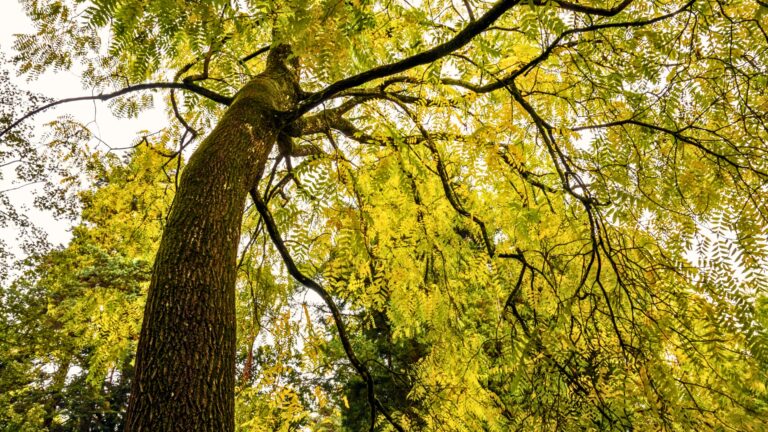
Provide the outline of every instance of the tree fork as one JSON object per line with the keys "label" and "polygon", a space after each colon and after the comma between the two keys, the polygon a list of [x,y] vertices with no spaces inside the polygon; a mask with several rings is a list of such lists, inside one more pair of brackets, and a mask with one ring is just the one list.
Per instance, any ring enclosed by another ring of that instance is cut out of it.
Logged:
{"label": "tree fork", "polygon": [[258,183],[280,130],[279,114],[296,106],[299,92],[297,72],[287,66],[290,48],[281,46],[270,51],[265,70],[241,89],[218,124],[191,157],[183,173],[157,253],[147,299],[137,352],[135,373],[126,420],[126,431],[234,431],[234,392],[236,339],[235,306],[236,261],[244,204],[249,191]]}

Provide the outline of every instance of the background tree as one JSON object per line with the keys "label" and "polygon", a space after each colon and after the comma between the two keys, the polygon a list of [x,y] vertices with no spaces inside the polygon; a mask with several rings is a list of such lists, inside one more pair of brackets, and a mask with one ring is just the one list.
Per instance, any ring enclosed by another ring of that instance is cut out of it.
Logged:
{"label": "background tree", "polygon": [[[233,430],[236,422],[243,428],[332,428],[335,421],[356,428],[367,411],[369,429],[483,430],[538,429],[757,429],[764,428],[766,356],[764,312],[766,237],[766,86],[768,46],[766,6],[759,1],[617,2],[428,2],[417,7],[405,2],[200,2],[193,4],[108,0],[96,2],[24,1],[40,32],[17,39],[19,70],[34,75],[48,68],[83,67],[85,86],[104,92],[89,99],[112,99],[118,112],[131,116],[151,101],[137,92],[166,88],[169,115],[175,119],[180,149],[168,156],[181,162],[190,139],[210,131],[188,158],[164,229],[150,284],[127,417],[130,430]],[[275,349],[263,353],[253,348],[264,325],[272,325]],[[323,306],[297,303],[297,284],[316,292]],[[255,204],[245,211],[245,236],[239,236],[246,196]],[[357,392],[345,365],[366,385]],[[305,314],[300,323],[289,318],[291,309]],[[368,409],[349,399],[364,396]]]}
{"label": "background tree", "polygon": [[151,262],[161,230],[162,216],[173,195],[173,190],[158,169],[165,160],[160,150],[141,145],[125,163],[112,155],[96,155],[88,161],[86,171],[97,187],[79,194],[78,200],[82,204],[81,223],[73,229],[73,238],[66,248],[28,257],[23,267],[27,270],[3,291],[0,363],[4,409],[0,419],[1,430],[97,430],[104,431],[121,429],[127,404],[146,285],[149,280]]}

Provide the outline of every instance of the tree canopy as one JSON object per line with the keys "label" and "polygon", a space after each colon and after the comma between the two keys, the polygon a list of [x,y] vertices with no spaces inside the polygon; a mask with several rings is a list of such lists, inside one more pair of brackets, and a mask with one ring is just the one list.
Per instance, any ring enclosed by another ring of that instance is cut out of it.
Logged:
{"label": "tree canopy", "polygon": [[[768,4],[760,0],[618,1],[511,0],[487,1],[266,0],[21,0],[37,32],[18,36],[13,57],[19,76],[34,78],[46,71],[78,70],[89,95],[56,101],[11,90],[0,111],[0,167],[17,163],[19,180],[45,178],[49,183],[37,204],[79,218],[69,246],[47,250],[39,240],[2,288],[0,312],[0,430],[123,430],[144,306],[152,314],[173,290],[162,279],[169,254],[195,248],[212,230],[183,241],[174,230],[190,214],[237,221],[236,256],[194,253],[199,262],[226,262],[234,270],[234,428],[245,431],[300,430],[488,430],[763,430],[768,427],[768,84]],[[66,116],[48,125],[50,134],[31,137],[35,113],[74,100],[106,100],[117,116],[131,117],[160,101],[169,119],[167,129],[138,136],[122,157],[90,147],[87,127]],[[225,189],[243,190],[228,210],[182,194],[213,183],[221,163],[238,166],[221,178]],[[33,226],[0,194],[0,221]],[[266,146],[258,162],[236,140],[246,135]],[[173,338],[187,339],[186,323]],[[165,231],[155,267],[151,263]],[[9,75],[0,84],[12,89]]]}

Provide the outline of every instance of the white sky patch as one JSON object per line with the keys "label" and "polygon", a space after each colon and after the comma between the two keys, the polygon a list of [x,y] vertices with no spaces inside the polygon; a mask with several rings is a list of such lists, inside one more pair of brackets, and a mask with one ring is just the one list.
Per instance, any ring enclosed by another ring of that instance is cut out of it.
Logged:
{"label": "white sky patch", "polygon": [[[128,147],[141,135],[141,131],[156,131],[166,126],[168,121],[161,104],[156,103],[154,108],[144,112],[134,119],[121,119],[114,117],[107,103],[98,101],[85,101],[66,104],[53,108],[26,121],[33,126],[36,138],[45,134],[44,124],[64,115],[70,115],[77,121],[87,126],[95,137],[91,145],[95,147],[97,142],[102,142],[114,148]],[[52,244],[65,244],[71,237],[71,221],[57,220],[49,213],[34,209],[33,204],[35,193],[39,191],[35,185],[23,186],[15,182],[10,170],[7,176],[0,180],[0,191],[19,188],[11,191],[5,192],[17,208],[26,208],[25,212],[33,223],[46,231]],[[34,81],[27,81],[27,77],[19,77],[13,82],[22,89],[32,91],[56,99],[92,95],[91,89],[83,89],[77,69],[72,71],[46,72]],[[0,49],[8,61],[17,53],[13,48],[15,34],[34,33],[34,28],[31,21],[25,14],[21,5],[15,0],[6,0],[0,3]],[[0,235],[12,248],[17,249],[19,231],[14,228],[0,228]],[[103,151],[109,150],[102,145],[98,148]]]}

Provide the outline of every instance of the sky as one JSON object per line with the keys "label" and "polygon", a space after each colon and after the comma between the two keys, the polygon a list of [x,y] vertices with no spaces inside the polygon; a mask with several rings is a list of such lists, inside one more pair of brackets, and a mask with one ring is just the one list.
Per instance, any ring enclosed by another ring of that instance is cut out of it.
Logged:
{"label": "sky", "polygon": [[[67,104],[47,111],[29,120],[36,131],[41,131],[41,125],[61,115],[68,114],[88,126],[94,135],[113,147],[123,147],[131,145],[141,130],[157,130],[167,123],[165,114],[158,108],[145,112],[136,119],[116,119],[105,102],[85,101]],[[46,73],[34,81],[27,81],[27,77],[19,77],[15,82],[19,87],[49,96],[55,99],[87,95],[91,94],[91,90],[82,88],[77,71]],[[50,214],[32,209],[32,202],[34,195],[34,186],[28,186],[16,190],[5,192],[15,205],[28,207],[28,212],[34,223],[47,231],[49,240],[55,245],[66,243],[71,236],[69,231],[71,222],[56,220]],[[33,33],[34,28],[17,0],[0,0],[0,50],[8,60],[16,53],[13,49],[14,34]],[[13,229],[0,228],[0,235],[8,244],[15,245],[17,232]],[[0,192],[20,186],[11,182],[8,175],[0,181]]]}

